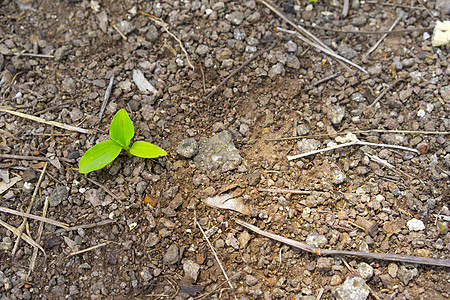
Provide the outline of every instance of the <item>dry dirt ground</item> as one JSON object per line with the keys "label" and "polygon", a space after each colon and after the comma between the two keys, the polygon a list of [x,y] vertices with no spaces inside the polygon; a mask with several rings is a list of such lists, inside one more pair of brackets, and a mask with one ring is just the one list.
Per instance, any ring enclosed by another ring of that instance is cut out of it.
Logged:
{"label": "dry dirt ground", "polygon": [[[333,299],[444,299],[450,296],[449,268],[343,256],[320,257],[263,237],[235,223],[240,218],[266,231],[326,249],[402,254],[450,260],[449,208],[450,131],[449,46],[431,47],[431,34],[435,21],[449,19],[448,1],[351,1],[347,17],[341,17],[343,1],[274,1],[281,12],[322,40],[328,47],[365,69],[367,73],[334,59],[279,28],[295,30],[259,1],[149,1],[5,0],[0,2],[1,106],[13,111],[94,131],[88,134],[71,131],[0,111],[0,135],[1,207],[41,215],[47,198],[50,204],[46,217],[72,226],[70,231],[46,223],[39,238],[40,221],[29,220],[26,232],[44,248],[38,252],[33,272],[29,272],[34,248],[22,240],[13,256],[16,237],[6,226],[20,227],[23,218],[1,211],[0,299],[260,299]],[[159,160],[121,156],[102,170],[80,175],[77,162],[87,149],[108,137],[109,121],[121,107],[128,111],[137,131],[134,140],[144,140],[161,146],[170,154]],[[175,149],[185,139],[209,138],[225,130],[229,131],[243,162],[211,171],[203,171],[193,159],[180,156]],[[420,150],[420,154],[407,150],[373,146],[349,146],[289,161],[286,156],[328,146],[345,132],[355,132],[360,141],[395,145]],[[231,191],[251,209],[248,215],[205,205],[203,199]],[[212,96],[204,97],[256,52],[269,47],[275,46],[249,63]],[[159,93],[141,92],[135,84],[132,73],[138,68]],[[390,34],[372,53],[366,53],[383,35],[370,32],[387,30],[399,18],[394,30],[409,29]],[[115,76],[104,114],[99,116],[111,75]],[[229,279],[228,283],[199,226],[205,231]],[[309,194],[263,192],[266,188],[310,191]],[[361,277],[354,296],[344,281]],[[335,77],[321,83],[317,81],[339,72]]]}

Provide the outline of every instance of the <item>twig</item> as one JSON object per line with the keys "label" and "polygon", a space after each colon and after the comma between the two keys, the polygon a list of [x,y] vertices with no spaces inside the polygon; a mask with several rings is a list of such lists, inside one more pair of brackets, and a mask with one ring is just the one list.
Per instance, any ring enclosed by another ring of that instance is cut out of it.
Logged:
{"label": "twig", "polygon": [[107,219],[96,223],[86,224],[75,226],[70,227],[66,229],[61,229],[54,232],[54,234],[58,234],[67,231],[74,231],[80,229],[87,229],[106,225],[117,222],[116,220],[111,220]]}
{"label": "twig", "polygon": [[[45,172],[48,165],[47,161],[44,166],[34,190],[32,197],[28,206],[27,211],[28,215],[30,213],[34,203],[35,197],[36,199],[37,192],[44,177]],[[19,243],[24,229],[25,229],[25,224],[27,223],[27,219],[25,216],[21,224],[18,228],[18,236],[16,240],[15,244],[12,250],[12,256],[14,256],[18,248]]]}
{"label": "twig", "polygon": [[203,98],[203,100],[207,100],[208,99],[217,92],[218,89],[222,86],[232,77],[236,74],[246,66],[253,60],[264,53],[268,51],[269,51],[275,47],[276,43],[274,41],[271,46],[267,48],[260,51],[251,57],[240,66],[236,69],[230,74],[211,92]]}
{"label": "twig", "polygon": [[361,34],[374,35],[385,34],[408,33],[418,31],[429,31],[433,30],[434,26],[426,27],[422,28],[402,29],[394,30],[388,31],[390,30],[371,31],[349,30],[336,29],[323,27],[324,26],[310,25],[303,25],[306,27],[318,29],[328,31],[343,33],[352,34]]}
{"label": "twig", "polygon": [[349,0],[344,0],[343,10],[341,14],[342,19],[343,18],[346,18],[348,14],[350,5],[349,4]]}
{"label": "twig", "polygon": [[340,135],[346,135],[349,133],[355,134],[370,133],[389,133],[394,134],[392,133],[407,134],[421,134],[426,135],[430,134],[435,135],[433,134],[442,135],[449,135],[450,133],[449,131],[445,132],[437,131],[419,131],[397,130],[384,130],[375,129],[371,130],[367,130],[337,133],[323,134],[307,135],[288,137],[273,139],[267,139],[264,141],[276,141],[293,140],[314,137],[324,137]]}
{"label": "twig", "polygon": [[411,9],[424,10],[424,8],[423,7],[411,6],[403,5],[399,4],[387,3],[380,3],[377,1],[366,1],[366,3],[370,4],[374,4],[376,5],[381,4],[379,5],[385,6],[398,7]]}
{"label": "twig", "polygon": [[[371,54],[387,36],[388,35],[387,33],[383,35],[366,53],[367,56]],[[393,30],[398,23],[401,19],[401,18],[400,14],[388,30],[389,31]]]}
{"label": "twig", "polygon": [[[31,274],[34,270],[35,265],[38,253],[37,248],[34,248],[30,264],[28,273],[26,277],[25,281],[27,281]],[[39,243],[41,239],[44,227],[44,222],[40,222],[38,230],[38,236],[36,242]],[[46,217],[47,212],[49,204],[49,197],[46,197],[46,201],[45,199],[43,210],[42,217]]]}
{"label": "twig", "polygon": [[85,176],[86,179],[91,182],[100,187],[112,197],[117,200],[120,201],[121,201],[121,199],[111,192],[107,187],[100,183],[96,181]]}
{"label": "twig", "polygon": [[35,54],[30,53],[26,53],[20,52],[22,53],[12,53],[16,56],[27,56],[31,57],[46,58],[54,58],[54,55]]}
{"label": "twig", "polygon": [[98,248],[102,247],[109,244],[111,242],[106,242],[99,244],[85,249],[70,253],[68,256],[69,257],[79,254],[94,250]]}
{"label": "twig", "polygon": [[291,156],[287,156],[287,160],[292,160],[323,152],[333,150],[344,147],[356,145],[365,145],[369,146],[382,147],[398,149],[409,151],[419,154],[421,153],[418,150],[406,147],[394,145],[373,143],[361,141],[353,141],[355,142],[350,142],[337,145],[330,147],[325,148],[311,151]]}
{"label": "twig", "polygon": [[[30,237],[26,234],[23,233],[21,236],[22,239],[33,247],[35,247],[42,251],[44,254],[45,256],[46,254],[43,248]],[[0,219],[0,224],[18,236],[19,235],[18,232],[17,228],[14,227],[5,222]]]}
{"label": "twig", "polygon": [[194,210],[194,216],[195,222],[199,228],[202,233],[204,238],[207,242],[212,252],[215,257],[217,262],[218,262],[219,266],[223,273],[227,281],[230,288],[234,290],[234,288],[233,286],[229,280],[228,276],[225,271],[211,243],[205,233],[203,229],[198,221],[196,216],[196,212]]}
{"label": "twig", "polygon": [[112,75],[110,79],[110,81],[108,86],[105,92],[104,99],[104,100],[101,107],[99,115],[99,121],[97,122],[100,122],[102,118],[104,111],[106,107],[106,105],[110,96],[113,85],[114,79],[114,75]]}
{"label": "twig", "polygon": [[296,36],[304,42],[327,54],[356,68],[365,73],[368,73],[365,69],[356,64],[349,60],[335,53],[331,50],[329,50],[326,48],[311,42],[311,41],[305,38],[297,32],[289,30],[279,27],[277,27],[277,30],[283,32],[291,34]]}
{"label": "twig", "polygon": [[128,41],[127,37],[120,31],[116,25],[117,24],[112,24],[112,26],[119,34],[125,41]]}
{"label": "twig", "polygon": [[373,107],[384,95],[396,85],[400,82],[404,81],[402,80],[404,79],[397,79],[396,81],[383,90],[380,94],[369,106],[369,107]]}
{"label": "twig", "polygon": [[311,85],[311,87],[313,87],[327,81],[337,77],[341,74],[341,72],[337,72],[327,77],[321,79]]}
{"label": "twig", "polygon": [[367,157],[373,161],[378,163],[394,171],[406,176],[411,179],[415,178],[414,177],[406,173],[399,170],[394,166],[386,161],[387,160],[382,159],[375,155],[372,155],[366,152],[363,153],[367,156]]}
{"label": "twig", "polygon": [[271,189],[259,188],[258,191],[266,192],[279,193],[285,193],[298,194],[309,195],[313,193],[312,191],[295,190],[287,189]]}
{"label": "twig", "polygon": [[[49,158],[40,156],[26,156],[18,155],[4,154],[0,154],[0,158],[7,159],[29,160],[44,161],[49,161]],[[62,157],[58,157],[59,160],[62,161],[70,163],[73,163],[77,162],[75,160]]]}
{"label": "twig", "polygon": [[431,17],[433,20],[437,20],[436,19],[431,13],[428,8],[427,8],[423,2],[423,0],[419,0],[420,3],[427,12]]}
{"label": "twig", "polygon": [[42,118],[26,114],[11,110],[3,108],[0,108],[0,112],[5,112],[24,118],[38,122],[68,130],[87,134],[91,134],[93,132],[90,130],[81,128],[69,125],[54,121],[48,121]]}
{"label": "twig", "polygon": [[193,69],[191,70],[195,70],[195,68],[191,62],[189,58],[189,56],[181,41],[172,33],[167,29],[167,26],[165,22],[161,19],[147,13],[146,13],[139,10],[137,11],[142,14],[151,18],[154,22],[163,27],[163,29],[179,43],[180,47],[184,53],[189,66]]}
{"label": "twig", "polygon": [[61,222],[43,217],[22,212],[3,207],[0,206],[0,212],[8,213],[11,214],[37,220],[62,228],[69,230],[69,225]]}
{"label": "twig", "polygon": [[421,257],[395,254],[363,252],[355,251],[332,250],[316,248],[309,245],[262,230],[257,227],[239,219],[235,219],[236,223],[249,229],[259,234],[277,241],[300,249],[319,256],[324,255],[346,255],[380,260],[384,260],[398,262],[429,265],[446,267],[450,267],[450,260]]}

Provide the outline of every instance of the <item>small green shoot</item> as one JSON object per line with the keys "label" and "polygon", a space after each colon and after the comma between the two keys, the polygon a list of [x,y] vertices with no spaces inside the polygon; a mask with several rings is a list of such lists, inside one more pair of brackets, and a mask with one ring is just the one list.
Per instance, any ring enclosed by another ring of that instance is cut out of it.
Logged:
{"label": "small green shoot", "polygon": [[114,116],[110,127],[109,134],[112,140],[107,140],[97,144],[91,148],[84,154],[79,163],[79,172],[85,174],[100,169],[112,162],[124,149],[129,157],[136,156],[146,158],[155,158],[167,155],[165,151],[159,147],[150,143],[142,141],[137,141],[129,148],[130,142],[134,135],[134,126],[128,114],[124,109],[120,109]]}

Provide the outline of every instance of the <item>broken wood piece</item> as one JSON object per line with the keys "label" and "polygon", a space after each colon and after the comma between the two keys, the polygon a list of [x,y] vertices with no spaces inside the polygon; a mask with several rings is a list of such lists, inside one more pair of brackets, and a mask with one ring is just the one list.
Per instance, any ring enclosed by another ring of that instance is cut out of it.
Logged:
{"label": "broken wood piece", "polygon": [[[26,234],[22,234],[21,237],[22,239],[33,247],[35,247],[42,251],[44,254],[45,256],[46,254],[43,248],[36,242],[30,237]],[[17,228],[14,227],[5,222],[0,219],[0,224],[12,232],[17,236],[18,236],[18,232]]]}
{"label": "broken wood piece", "polygon": [[358,216],[355,222],[355,224],[359,226],[364,229],[366,233],[370,235],[372,238],[376,236],[378,232],[378,224],[375,222],[365,219],[364,217]]}
{"label": "broken wood piece", "polygon": [[58,221],[30,214],[26,213],[0,206],[0,212],[2,212],[12,214],[19,216],[25,217],[36,220],[45,222],[55,226],[63,228],[67,230],[70,228],[69,225]]}

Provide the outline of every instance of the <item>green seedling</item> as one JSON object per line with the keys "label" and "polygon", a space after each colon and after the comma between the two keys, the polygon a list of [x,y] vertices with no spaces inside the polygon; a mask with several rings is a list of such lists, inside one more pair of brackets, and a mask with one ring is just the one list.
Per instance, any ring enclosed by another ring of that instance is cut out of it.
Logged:
{"label": "green seedling", "polygon": [[112,162],[124,149],[129,157],[136,156],[146,158],[155,158],[167,155],[165,151],[159,147],[150,143],[142,141],[135,141],[130,148],[130,142],[134,135],[134,126],[128,114],[124,109],[120,109],[114,116],[110,126],[109,133],[112,140],[107,140],[97,144],[91,148],[84,154],[79,163],[79,172],[85,174],[100,169]]}

